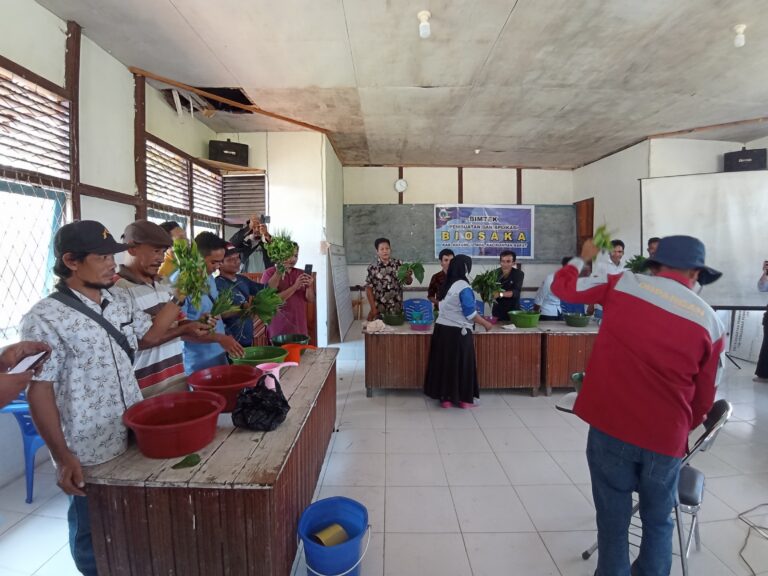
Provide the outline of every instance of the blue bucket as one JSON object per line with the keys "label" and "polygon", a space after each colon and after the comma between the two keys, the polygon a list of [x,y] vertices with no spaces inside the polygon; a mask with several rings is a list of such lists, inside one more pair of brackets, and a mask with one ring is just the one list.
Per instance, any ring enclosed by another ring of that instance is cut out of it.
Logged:
{"label": "blue bucket", "polygon": [[[357,501],[344,497],[332,497],[317,501],[306,508],[299,519],[298,534],[303,543],[308,576],[359,576],[361,562],[366,550],[361,553],[362,538],[368,530],[369,534],[368,542],[370,542],[370,534],[368,522],[368,513],[366,507]],[[313,540],[312,535],[335,523],[341,525],[349,536],[349,540],[334,546],[326,547]]]}

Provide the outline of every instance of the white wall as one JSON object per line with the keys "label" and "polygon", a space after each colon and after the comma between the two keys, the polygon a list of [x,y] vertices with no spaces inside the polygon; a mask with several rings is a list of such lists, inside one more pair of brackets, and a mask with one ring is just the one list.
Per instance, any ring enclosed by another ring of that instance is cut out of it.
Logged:
{"label": "white wall", "polygon": [[768,148],[768,137],[764,137],[759,139],[748,142],[746,145],[748,149],[763,148]]}
{"label": "white wall", "polygon": [[[517,175],[515,169],[475,168],[463,168],[463,200],[465,204],[515,204],[517,196]],[[449,203],[456,202],[456,196],[443,199],[443,202]]]}
{"label": "white wall", "polygon": [[623,240],[626,246],[626,254],[630,256],[641,253],[640,238],[640,208],[639,179],[649,177],[649,144],[647,140],[593,163],[573,171],[574,201],[594,197],[594,222],[595,228],[605,223],[615,238]]}
{"label": "white wall", "polygon": [[198,120],[196,116],[192,117],[187,109],[180,117],[174,108],[168,105],[161,93],[147,83],[145,96],[146,110],[146,131],[171,144],[196,158],[208,158],[208,142],[212,139],[216,139],[216,133]]}
{"label": "white wall", "polygon": [[740,150],[744,144],[737,142],[711,141],[707,140],[664,138],[650,139],[649,166],[649,177],[657,177],[723,172],[723,153]]}
{"label": "white wall", "polygon": [[33,1],[27,0],[3,0],[0,21],[0,54],[63,88],[65,80],[65,52],[67,23]]}
{"label": "white wall", "polygon": [[134,153],[134,82],[132,74],[125,67],[87,37],[83,36],[81,46],[80,95],[80,176],[83,183],[132,195],[136,195]]}
{"label": "white wall", "polygon": [[398,204],[398,195],[393,186],[398,177],[398,169],[391,167],[343,167],[344,199],[344,204]]}
{"label": "white wall", "polygon": [[135,220],[135,207],[131,205],[117,203],[98,198],[83,196],[81,198],[81,214],[83,220],[96,220],[103,224],[118,242],[126,226]]}
{"label": "white wall", "polygon": [[335,153],[328,138],[323,136],[325,170],[324,187],[325,239],[330,243],[338,245],[344,245],[343,232],[343,210],[344,188],[343,171],[341,163]]}
{"label": "white wall", "polygon": [[573,170],[531,170],[523,169],[522,174],[522,204],[571,204],[573,200]]}

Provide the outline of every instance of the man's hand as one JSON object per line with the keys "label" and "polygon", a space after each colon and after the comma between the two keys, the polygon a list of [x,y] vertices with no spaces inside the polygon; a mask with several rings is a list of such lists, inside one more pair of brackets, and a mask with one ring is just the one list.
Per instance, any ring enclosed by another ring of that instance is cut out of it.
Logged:
{"label": "man's hand", "polygon": [[57,471],[57,484],[67,495],[87,496],[84,490],[85,486],[82,469],[79,459],[72,452],[68,452],[59,458],[55,458]]}
{"label": "man's hand", "polygon": [[232,337],[228,335],[220,335],[218,342],[230,356],[236,358],[240,358],[244,356],[244,350],[242,346]]}
{"label": "man's hand", "polygon": [[599,253],[600,249],[596,246],[591,238],[588,238],[584,243],[582,247],[581,253],[581,257],[585,262],[589,262],[593,260]]}
{"label": "man's hand", "polygon": [[[18,343],[7,346],[0,355],[0,371],[6,371],[14,367],[24,358],[42,352],[46,352],[43,362],[50,356],[51,349],[49,345],[43,342],[29,341],[23,341]],[[42,365],[42,361],[36,370],[36,374]]]}
{"label": "man's hand", "polygon": [[377,316],[377,312],[375,309],[371,309],[368,314],[367,319],[369,322],[375,320]]}
{"label": "man's hand", "polygon": [[183,337],[202,338],[209,335],[211,326],[205,323],[194,321],[190,321],[181,325]]}
{"label": "man's hand", "polygon": [[257,234],[260,236],[267,242],[271,241],[271,236],[269,232],[266,224],[261,223],[258,225],[258,229]]}

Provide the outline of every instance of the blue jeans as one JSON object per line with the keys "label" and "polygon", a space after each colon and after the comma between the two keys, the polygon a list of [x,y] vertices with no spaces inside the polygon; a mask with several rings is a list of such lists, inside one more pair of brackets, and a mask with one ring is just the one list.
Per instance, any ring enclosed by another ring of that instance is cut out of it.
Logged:
{"label": "blue jeans", "polygon": [[677,488],[681,460],[640,448],[617,439],[591,427],[588,435],[587,458],[590,471],[598,531],[598,557],[597,576],[630,576],[628,531],[633,507],[632,493],[638,491],[642,524],[642,539],[636,569],[641,576],[669,576],[672,562],[672,539],[674,527],[671,514],[677,500]]}
{"label": "blue jeans", "polygon": [[69,496],[70,504],[68,511],[69,539],[71,553],[77,568],[84,576],[98,576],[91,536],[91,529],[87,498],[80,496]]}

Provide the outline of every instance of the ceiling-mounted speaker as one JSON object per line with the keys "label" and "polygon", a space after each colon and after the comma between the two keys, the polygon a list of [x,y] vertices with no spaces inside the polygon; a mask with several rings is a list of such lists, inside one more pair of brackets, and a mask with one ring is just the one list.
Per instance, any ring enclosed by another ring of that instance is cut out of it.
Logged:
{"label": "ceiling-mounted speaker", "polygon": [[209,159],[215,161],[228,163],[247,167],[249,164],[249,149],[248,145],[239,143],[232,142],[228,139],[224,141],[209,140]]}

